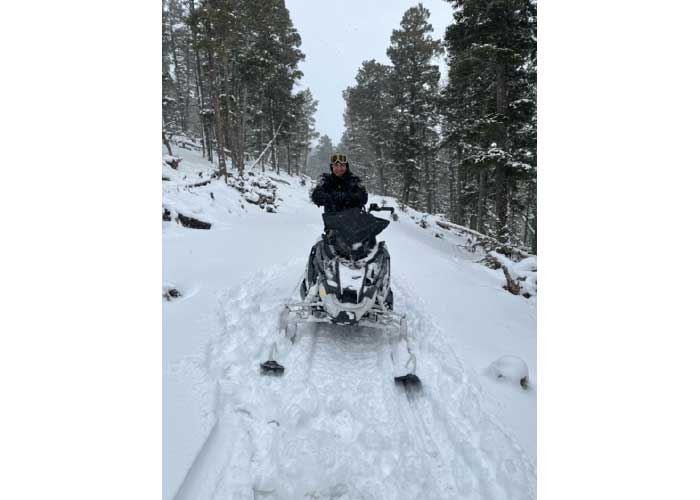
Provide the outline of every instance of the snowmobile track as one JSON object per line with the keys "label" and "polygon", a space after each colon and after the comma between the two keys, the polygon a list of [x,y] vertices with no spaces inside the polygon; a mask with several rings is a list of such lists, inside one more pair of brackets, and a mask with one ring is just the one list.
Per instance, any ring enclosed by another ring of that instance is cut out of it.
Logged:
{"label": "snowmobile track", "polygon": [[418,445],[419,449],[423,451],[423,456],[431,472],[430,476],[435,479],[435,493],[440,492],[438,498],[453,498],[456,492],[456,486],[454,480],[447,469],[445,460],[422,416],[417,399],[420,395],[416,389],[408,387],[402,389],[405,398],[399,397],[398,402],[403,409],[402,414],[406,426]]}
{"label": "snowmobile track", "polygon": [[[306,360],[305,378],[308,383],[312,372],[314,360],[317,348],[319,329],[319,324],[314,324],[307,328],[302,328],[300,324],[296,328],[308,331],[301,333],[310,338],[310,346]],[[297,330],[297,337],[295,343],[299,343],[299,330]]]}

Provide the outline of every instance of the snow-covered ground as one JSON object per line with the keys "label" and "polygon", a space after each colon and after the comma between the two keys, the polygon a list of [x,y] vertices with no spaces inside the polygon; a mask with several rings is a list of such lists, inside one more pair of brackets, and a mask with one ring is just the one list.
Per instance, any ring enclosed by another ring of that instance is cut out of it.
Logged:
{"label": "snow-covered ground", "polygon": [[[385,336],[371,330],[326,325],[299,327],[298,340],[285,362],[287,370],[283,377],[262,377],[257,370],[271,340],[277,337],[277,316],[284,301],[297,297],[297,287],[309,250],[322,231],[321,210],[308,201],[309,184],[287,175],[249,176],[243,193],[216,180],[199,187],[185,187],[208,180],[212,168],[198,153],[175,148],[173,153],[183,159],[176,171],[164,166],[163,203],[171,212],[213,223],[210,230],[187,229],[173,221],[163,222],[163,289],[177,288],[182,296],[163,302],[163,493],[165,499],[298,499],[305,498],[382,499],[535,498],[536,449],[536,295],[529,299],[506,292],[504,273],[474,262],[484,255],[465,251],[463,237],[435,225],[437,219],[407,210],[381,234],[391,252],[395,311],[407,313],[410,337],[414,340],[423,391],[407,391],[393,383]],[[262,207],[245,201],[258,199],[273,190],[277,200]],[[523,369],[520,359],[528,366],[528,386],[524,390],[517,381]]]}

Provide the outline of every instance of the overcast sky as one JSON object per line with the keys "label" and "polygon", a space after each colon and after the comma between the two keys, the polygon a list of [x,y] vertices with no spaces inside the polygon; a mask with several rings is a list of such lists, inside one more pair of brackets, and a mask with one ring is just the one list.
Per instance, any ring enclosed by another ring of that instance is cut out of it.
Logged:
{"label": "overcast sky", "polygon": [[[316,129],[322,134],[328,135],[336,145],[339,141],[344,130],[343,119],[344,103],[342,91],[355,83],[354,78],[362,62],[373,58],[385,64],[390,62],[386,54],[392,30],[398,29],[403,13],[409,8],[417,5],[419,1],[397,0],[285,0],[294,24],[302,39],[301,49],[306,55],[306,60],[300,65],[304,75],[301,81],[301,88],[308,87],[319,102],[316,117]],[[430,11],[430,22],[434,28],[433,38],[443,39],[445,29],[452,21],[452,5],[445,0],[426,0],[421,3]],[[442,78],[445,78],[444,71],[445,66],[441,65]]]}

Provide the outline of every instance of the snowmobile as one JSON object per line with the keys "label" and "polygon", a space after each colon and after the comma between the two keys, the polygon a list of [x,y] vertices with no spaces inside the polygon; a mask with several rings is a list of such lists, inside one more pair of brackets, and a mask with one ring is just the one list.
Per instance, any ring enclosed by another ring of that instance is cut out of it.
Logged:
{"label": "snowmobile", "polygon": [[[280,332],[293,343],[296,337],[296,325],[300,323],[328,323],[337,325],[368,327],[395,333],[390,342],[392,350],[391,354],[395,381],[408,385],[419,385],[420,381],[415,373],[416,360],[408,342],[406,317],[393,311],[393,294],[390,284],[390,257],[384,241],[377,242],[376,237],[391,223],[387,219],[376,217],[370,212],[389,211],[394,219],[394,208],[371,204],[368,210],[361,208],[352,208],[340,212],[323,214],[324,232],[320,240],[313,246],[299,287],[300,301],[286,304],[280,316]],[[269,359],[260,365],[262,373],[280,375],[284,373],[284,368],[277,360],[277,347],[275,341],[270,350]]]}

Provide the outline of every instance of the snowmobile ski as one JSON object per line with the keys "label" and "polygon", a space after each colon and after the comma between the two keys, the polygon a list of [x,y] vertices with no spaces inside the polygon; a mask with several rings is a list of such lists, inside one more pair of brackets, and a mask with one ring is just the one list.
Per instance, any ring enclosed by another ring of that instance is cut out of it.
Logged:
{"label": "snowmobile ski", "polygon": [[260,368],[264,374],[279,375],[283,375],[285,368],[276,361],[274,360],[269,360],[260,364]]}
{"label": "snowmobile ski", "polygon": [[394,375],[395,382],[405,386],[420,387],[421,383],[419,378],[416,374],[416,358],[412,350],[409,345],[407,331],[407,321],[405,316],[402,316],[399,321],[399,331],[398,336],[391,339],[391,357],[393,365]]}
{"label": "snowmobile ski", "polygon": [[[262,374],[267,375],[274,375],[279,376],[284,375],[285,367],[276,360],[279,359],[277,351],[277,341],[275,340],[271,345],[267,361],[260,363],[260,369]],[[289,334],[289,318],[290,310],[286,305],[280,313],[278,327],[281,334],[292,343],[294,342],[296,334],[296,325],[294,325],[294,331],[291,338]]]}
{"label": "snowmobile ski", "polygon": [[420,388],[422,384],[419,377],[413,373],[409,373],[402,376],[395,377],[395,382],[405,387]]}

